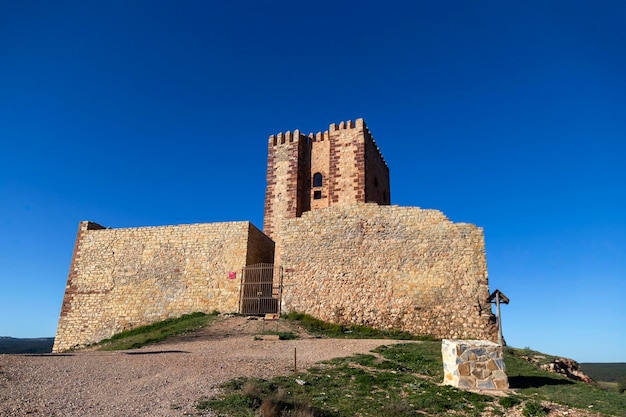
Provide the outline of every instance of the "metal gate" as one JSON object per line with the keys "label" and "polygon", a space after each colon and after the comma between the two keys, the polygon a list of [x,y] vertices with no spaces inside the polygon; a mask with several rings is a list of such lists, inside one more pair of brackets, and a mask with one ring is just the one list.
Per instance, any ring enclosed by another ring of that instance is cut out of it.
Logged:
{"label": "metal gate", "polygon": [[282,267],[276,267],[272,264],[264,263],[254,264],[243,269],[240,293],[240,313],[246,315],[280,314],[280,310],[282,294],[282,284],[283,274]]}

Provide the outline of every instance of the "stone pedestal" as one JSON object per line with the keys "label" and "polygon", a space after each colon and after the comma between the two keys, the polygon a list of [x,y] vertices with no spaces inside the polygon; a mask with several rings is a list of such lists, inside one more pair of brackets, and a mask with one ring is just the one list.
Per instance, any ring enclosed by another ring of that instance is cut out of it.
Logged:
{"label": "stone pedestal", "polygon": [[442,352],[444,368],[444,384],[463,389],[508,389],[509,385],[501,346],[493,342],[482,340],[459,340],[443,339],[442,344]]}

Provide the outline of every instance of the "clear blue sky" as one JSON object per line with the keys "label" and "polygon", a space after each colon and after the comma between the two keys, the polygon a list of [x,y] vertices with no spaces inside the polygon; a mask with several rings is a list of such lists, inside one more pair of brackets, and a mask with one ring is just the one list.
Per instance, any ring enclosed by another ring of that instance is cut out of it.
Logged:
{"label": "clear blue sky", "polygon": [[512,299],[503,309],[504,334],[509,344],[567,356],[583,362],[626,361],[626,74],[626,4],[622,1],[360,1],[356,2],[234,1],[0,1],[0,335],[19,337],[54,336],[78,223],[84,219],[115,227],[243,220],[262,226],[267,136],[286,130],[323,131],[332,123],[364,117],[391,168],[392,203],[441,210],[453,221],[474,223],[484,228],[491,290],[499,289]]}

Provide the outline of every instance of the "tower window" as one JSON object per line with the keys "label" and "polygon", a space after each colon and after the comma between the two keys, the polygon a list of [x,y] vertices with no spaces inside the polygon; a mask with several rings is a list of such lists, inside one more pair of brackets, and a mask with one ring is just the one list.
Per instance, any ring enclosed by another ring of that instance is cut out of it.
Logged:
{"label": "tower window", "polygon": [[314,191],[314,198],[315,200],[323,198],[322,197],[322,192],[318,190],[319,191]]}
{"label": "tower window", "polygon": [[322,174],[318,172],[319,173],[315,173],[313,177],[313,187],[321,187],[323,183],[323,178]]}
{"label": "tower window", "polygon": [[378,187],[379,184],[378,181],[377,177],[374,177],[374,186],[377,187]]}

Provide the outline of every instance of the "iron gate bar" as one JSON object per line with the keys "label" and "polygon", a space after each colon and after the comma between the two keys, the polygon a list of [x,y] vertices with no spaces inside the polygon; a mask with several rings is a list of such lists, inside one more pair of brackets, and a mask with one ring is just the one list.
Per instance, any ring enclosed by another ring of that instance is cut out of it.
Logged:
{"label": "iron gate bar", "polygon": [[282,284],[283,274],[282,267],[276,267],[272,264],[266,263],[260,263],[243,268],[240,292],[240,313],[246,315],[254,315],[279,314],[282,298]]}

